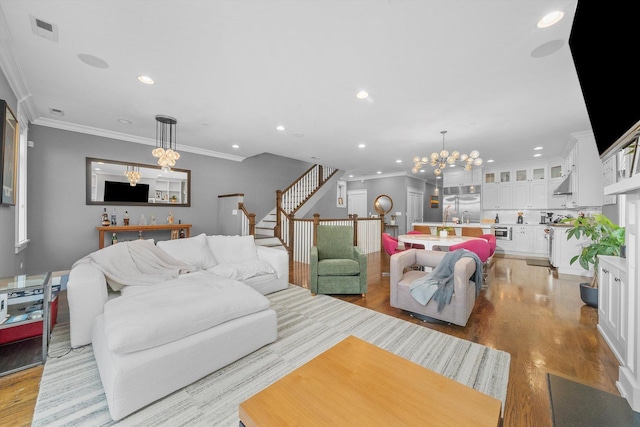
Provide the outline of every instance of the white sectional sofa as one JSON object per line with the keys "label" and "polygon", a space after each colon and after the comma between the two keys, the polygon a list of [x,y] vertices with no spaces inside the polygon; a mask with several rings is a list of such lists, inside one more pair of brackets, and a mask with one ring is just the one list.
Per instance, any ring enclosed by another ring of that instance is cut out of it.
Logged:
{"label": "white sectional sofa", "polygon": [[289,283],[288,252],[278,249],[256,246],[252,236],[201,236],[155,243],[148,240],[124,242],[97,251],[76,262],[71,270],[67,287],[70,313],[70,338],[72,347],[92,344],[112,419],[117,420],[276,340],[277,335],[277,315],[264,295],[286,288]]}

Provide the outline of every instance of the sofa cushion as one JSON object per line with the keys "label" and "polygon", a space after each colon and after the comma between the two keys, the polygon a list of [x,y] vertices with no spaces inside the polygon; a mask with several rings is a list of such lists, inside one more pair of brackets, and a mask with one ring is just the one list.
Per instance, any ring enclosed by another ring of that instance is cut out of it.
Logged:
{"label": "sofa cushion", "polygon": [[188,263],[200,269],[208,269],[213,267],[217,264],[216,259],[209,248],[206,235],[203,233],[197,236],[188,238],[158,241],[156,245],[175,259]]}
{"label": "sofa cushion", "polygon": [[250,235],[246,236],[233,236],[213,235],[207,237],[207,243],[218,264],[239,263],[250,261],[257,261],[258,257],[254,237]]}
{"label": "sofa cushion", "polygon": [[243,281],[256,276],[265,275],[273,275],[275,272],[273,268],[266,262],[261,260],[250,261],[239,263],[231,263],[219,264],[206,271],[210,273],[231,279]]}
{"label": "sofa cushion", "polygon": [[346,276],[359,275],[360,271],[360,266],[357,261],[349,259],[323,259],[318,262],[318,276]]}
{"label": "sofa cushion", "polygon": [[258,292],[243,283],[198,271],[150,288],[145,288],[109,301],[104,305],[105,333],[109,350],[117,354],[129,353],[162,345],[202,331],[236,318],[270,308],[270,301]]}

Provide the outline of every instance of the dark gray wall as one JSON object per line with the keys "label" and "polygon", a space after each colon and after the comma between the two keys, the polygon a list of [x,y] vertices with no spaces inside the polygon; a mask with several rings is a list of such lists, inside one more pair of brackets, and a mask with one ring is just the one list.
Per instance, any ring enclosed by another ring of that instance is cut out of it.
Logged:
{"label": "dark gray wall", "polygon": [[[75,261],[98,248],[98,234],[95,227],[99,225],[103,206],[85,204],[85,157],[155,164],[149,146],[40,126],[31,125],[28,139],[35,143],[29,150],[28,163],[28,232],[30,239],[28,257],[30,271],[59,270],[68,269]],[[217,212],[218,194],[244,193],[245,204],[250,212],[255,212],[258,220],[275,207],[275,190],[284,188],[309,168],[311,164],[269,154],[263,154],[238,162],[182,152],[177,167],[191,170],[191,207],[171,207],[176,221],[193,224],[192,235],[217,233]],[[165,223],[170,208],[166,206],[116,206],[118,221],[121,225],[123,212],[128,209],[132,224],[138,224],[140,214],[145,214],[147,221],[154,213],[158,223]],[[169,239],[168,232],[144,234],[146,238]],[[132,234],[118,235],[120,241],[138,238]],[[111,214],[112,206],[107,206],[107,212]]]}
{"label": "dark gray wall", "polygon": [[[16,210],[14,206],[0,205],[0,277],[8,276],[18,274],[26,270],[26,260],[27,252],[23,251],[19,254],[15,255],[15,228]],[[3,73],[0,72],[0,99],[5,100],[17,117],[17,99]],[[24,265],[20,270],[21,261]]]}

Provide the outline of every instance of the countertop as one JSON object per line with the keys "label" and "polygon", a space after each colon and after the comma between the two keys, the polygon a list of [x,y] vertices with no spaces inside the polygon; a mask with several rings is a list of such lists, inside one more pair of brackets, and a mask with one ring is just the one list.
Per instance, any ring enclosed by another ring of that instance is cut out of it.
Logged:
{"label": "countertop", "polygon": [[[503,222],[497,223],[483,223],[455,224],[451,222],[447,222],[446,225],[448,227],[460,228],[469,227],[478,227],[488,229],[495,226],[559,226],[566,227],[566,225],[560,224],[550,224],[528,223],[519,224],[515,223],[509,223]],[[420,223],[412,223],[412,225],[422,225],[435,227],[436,226],[441,226],[444,224],[441,222],[422,222]]]}

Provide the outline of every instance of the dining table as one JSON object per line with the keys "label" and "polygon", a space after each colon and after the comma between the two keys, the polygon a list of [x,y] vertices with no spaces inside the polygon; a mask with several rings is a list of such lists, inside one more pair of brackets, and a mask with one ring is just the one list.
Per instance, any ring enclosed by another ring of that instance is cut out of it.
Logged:
{"label": "dining table", "polygon": [[458,235],[442,237],[437,235],[425,234],[406,234],[404,235],[399,235],[398,238],[399,242],[419,245],[423,245],[425,249],[430,250],[441,248],[443,249],[469,240],[480,239],[480,237],[462,236],[456,236]]}

